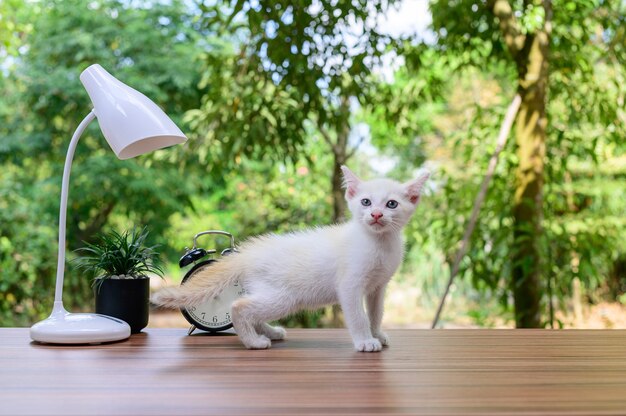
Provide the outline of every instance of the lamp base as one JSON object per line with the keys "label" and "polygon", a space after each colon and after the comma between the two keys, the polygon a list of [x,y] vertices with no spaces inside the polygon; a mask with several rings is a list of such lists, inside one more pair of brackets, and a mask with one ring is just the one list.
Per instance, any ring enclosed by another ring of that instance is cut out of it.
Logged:
{"label": "lamp base", "polygon": [[61,302],[55,302],[53,310],[51,314],[48,318],[33,325],[30,330],[30,338],[36,342],[60,344],[82,344],[99,343],[117,341],[125,339],[129,337],[131,332],[130,327],[127,323],[116,318],[100,314],[84,313],[70,313],[65,310]]}

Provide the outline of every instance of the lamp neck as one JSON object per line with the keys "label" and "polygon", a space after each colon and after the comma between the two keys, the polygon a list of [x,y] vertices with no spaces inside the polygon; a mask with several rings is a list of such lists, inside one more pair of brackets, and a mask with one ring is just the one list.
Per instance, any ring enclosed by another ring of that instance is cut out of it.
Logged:
{"label": "lamp neck", "polygon": [[66,243],[66,222],[69,182],[71,166],[75,152],[76,146],[80,137],[88,125],[96,116],[93,110],[81,121],[74,133],[70,142],[66,157],[62,181],[60,205],[59,224],[58,258],[55,293],[55,305],[62,302],[62,297],[64,278]]}

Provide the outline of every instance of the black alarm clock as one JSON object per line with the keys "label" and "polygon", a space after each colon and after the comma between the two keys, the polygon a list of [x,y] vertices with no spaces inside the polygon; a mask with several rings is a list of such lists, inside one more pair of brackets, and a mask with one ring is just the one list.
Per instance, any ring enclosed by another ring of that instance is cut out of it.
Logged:
{"label": "black alarm clock", "polygon": [[[238,280],[232,283],[218,296],[194,307],[181,308],[182,314],[191,325],[187,334],[191,335],[196,329],[214,333],[232,328],[231,305],[237,298],[245,294],[245,290]],[[192,249],[185,248],[185,253],[178,262],[181,269],[193,264],[192,268],[183,277],[181,284],[185,284],[189,280],[193,279],[196,274],[201,270],[208,267],[215,261],[210,255],[217,253],[215,249],[208,250],[197,247],[197,238],[203,235],[222,235],[230,238],[230,247],[221,251],[220,256],[231,255],[236,252],[233,234],[223,231],[210,230],[198,233],[194,236]]]}

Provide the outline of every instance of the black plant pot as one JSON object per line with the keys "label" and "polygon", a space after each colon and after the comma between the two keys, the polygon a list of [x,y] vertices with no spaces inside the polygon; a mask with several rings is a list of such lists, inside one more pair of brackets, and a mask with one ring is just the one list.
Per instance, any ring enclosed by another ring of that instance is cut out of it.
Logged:
{"label": "black plant pot", "polygon": [[106,315],[118,318],[128,323],[131,328],[131,333],[137,333],[147,326],[149,317],[149,307],[150,279],[147,277],[143,278],[131,279],[106,279],[96,282],[94,288],[96,303],[95,309],[97,313]]}

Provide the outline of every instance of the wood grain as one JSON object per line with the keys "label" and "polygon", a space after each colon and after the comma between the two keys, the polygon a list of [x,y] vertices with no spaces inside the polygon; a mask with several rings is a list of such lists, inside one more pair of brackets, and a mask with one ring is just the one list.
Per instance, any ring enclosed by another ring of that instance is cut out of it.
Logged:
{"label": "wood grain", "polygon": [[86,346],[49,346],[31,343],[27,328],[1,328],[0,333],[0,415],[11,415],[311,415],[431,414],[436,415],[626,415],[626,330],[390,330],[391,346],[378,353],[355,353],[346,330],[289,330],[287,341],[275,342],[272,350],[246,351],[234,335],[211,336],[204,334],[187,336],[185,329],[149,329],[121,343]]}

